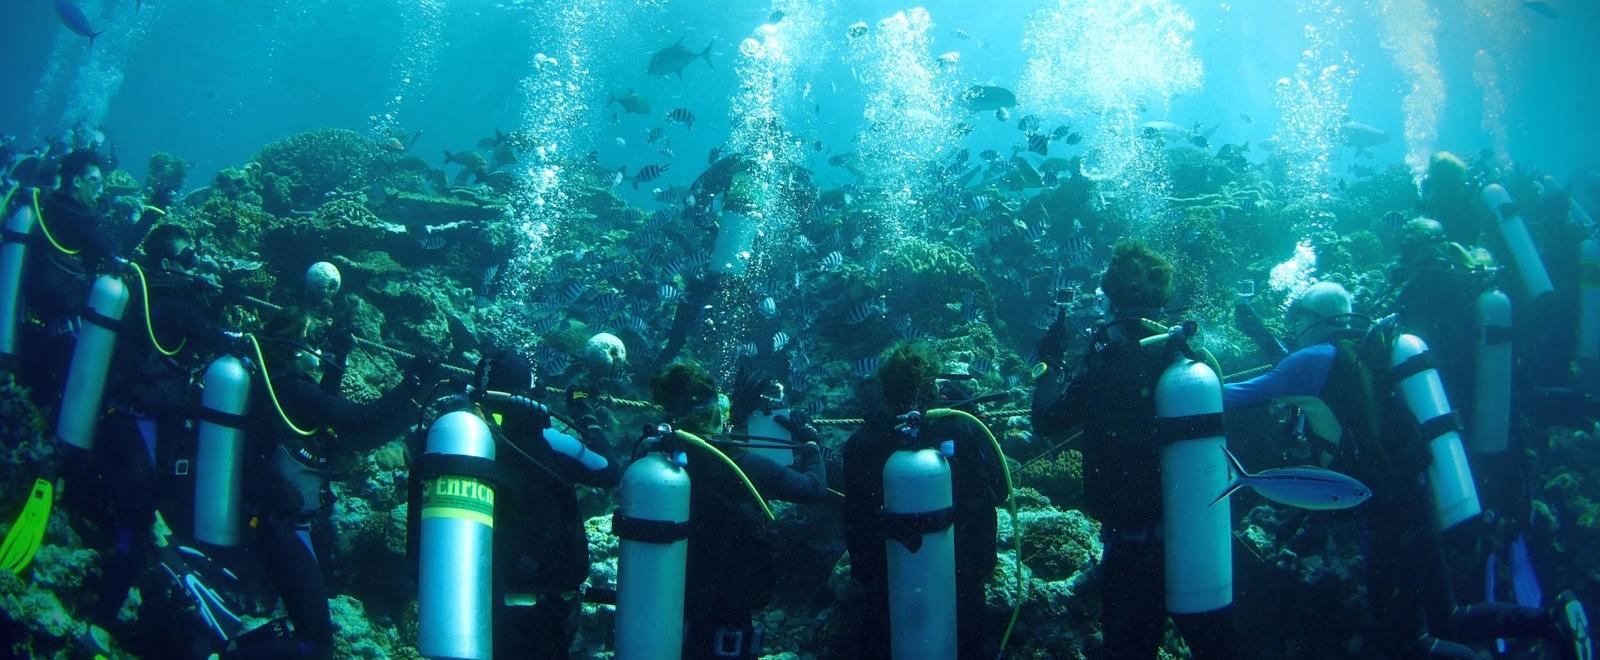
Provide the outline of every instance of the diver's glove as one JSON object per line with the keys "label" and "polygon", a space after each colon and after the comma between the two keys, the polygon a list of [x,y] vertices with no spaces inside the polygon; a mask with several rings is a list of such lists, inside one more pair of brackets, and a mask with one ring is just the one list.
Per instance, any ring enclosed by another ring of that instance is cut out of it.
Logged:
{"label": "diver's glove", "polygon": [[820,435],[817,429],[811,424],[811,420],[808,414],[802,410],[792,410],[789,415],[779,415],[774,417],[774,422],[789,431],[793,440],[797,443],[817,443],[820,439]]}
{"label": "diver's glove", "polygon": [[794,458],[793,467],[799,470],[803,470],[824,461],[824,456],[821,446],[815,442],[806,442],[795,447],[793,451]]}
{"label": "diver's glove", "polygon": [[594,419],[594,395],[586,391],[571,387],[565,391],[565,402],[568,415],[575,419],[587,418]]}
{"label": "diver's glove", "polygon": [[744,423],[757,409],[761,403],[763,395],[770,386],[771,379],[759,370],[751,370],[741,367],[735,377],[735,382],[729,397],[730,411],[730,422],[736,425]]}

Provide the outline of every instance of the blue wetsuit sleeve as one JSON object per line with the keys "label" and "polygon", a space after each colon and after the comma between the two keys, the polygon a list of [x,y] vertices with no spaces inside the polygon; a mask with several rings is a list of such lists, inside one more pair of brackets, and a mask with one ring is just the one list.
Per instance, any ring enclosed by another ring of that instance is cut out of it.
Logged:
{"label": "blue wetsuit sleeve", "polygon": [[1224,385],[1223,402],[1225,410],[1265,404],[1277,398],[1288,396],[1317,396],[1321,393],[1332,366],[1336,348],[1332,344],[1325,343],[1306,348],[1289,355],[1272,370],[1258,377],[1243,382]]}

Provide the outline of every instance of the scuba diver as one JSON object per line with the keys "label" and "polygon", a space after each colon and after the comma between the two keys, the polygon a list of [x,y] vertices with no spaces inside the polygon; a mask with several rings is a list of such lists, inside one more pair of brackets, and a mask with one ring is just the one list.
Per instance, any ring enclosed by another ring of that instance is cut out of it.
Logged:
{"label": "scuba diver", "polygon": [[143,244],[142,294],[148,304],[147,327],[123,343],[113,360],[105,401],[105,411],[93,450],[84,450],[63,442],[57,449],[66,483],[63,500],[106,529],[114,541],[103,555],[101,578],[94,606],[89,611],[90,630],[81,642],[92,642],[89,648],[104,651],[105,627],[112,627],[138,572],[146,568],[150,530],[159,508],[184,531],[192,508],[193,482],[188,466],[193,457],[190,398],[195,375],[209,357],[226,352],[241,335],[223,329],[213,321],[209,303],[221,287],[200,273],[193,239],[187,230],[171,224],[158,226]]}
{"label": "scuba diver", "polygon": [[[1155,384],[1172,360],[1166,356],[1153,356],[1140,348],[1139,340],[1165,333],[1167,329],[1145,319],[1161,316],[1170,299],[1174,269],[1166,259],[1138,242],[1118,243],[1101,283],[1108,305],[1107,319],[1094,331],[1090,350],[1075,367],[1065,368],[1064,313],[1040,342],[1038,353],[1047,370],[1038,380],[1033,397],[1032,420],[1037,434],[1061,433],[1081,424],[1085,504],[1084,511],[1102,523],[1103,560],[1096,573],[1100,582],[1104,658],[1154,658],[1163,641],[1164,552],[1160,526],[1163,509],[1159,451],[1164,441],[1156,429]],[[1171,614],[1196,658],[1237,658],[1232,605],[1199,614]]]}
{"label": "scuba diver", "polygon": [[[761,631],[752,621],[753,613],[766,606],[773,592],[776,570],[773,555],[776,540],[764,516],[764,507],[726,464],[703,448],[691,445],[687,450],[687,470],[690,483],[690,514],[684,619],[685,634],[683,658],[754,658],[760,653]],[[826,471],[816,432],[799,413],[778,422],[790,430],[796,442],[793,466],[784,466],[733,443],[716,442],[763,497],[798,503],[816,503],[828,496]],[[729,417],[730,401],[719,393],[709,373],[695,363],[678,363],[652,378],[652,400],[662,407],[672,428],[708,438],[721,432]],[[749,390],[759,393],[766,388],[756,385]]]}
{"label": "scuba diver", "polygon": [[[941,394],[937,382],[943,362],[926,341],[913,341],[894,347],[874,376],[861,387],[865,423],[847,439],[842,448],[845,498],[843,514],[852,578],[865,591],[856,618],[856,657],[864,659],[890,658],[890,586],[886,541],[899,535],[885,524],[884,469],[892,454],[912,444],[900,424],[909,412],[920,414],[940,406]],[[996,567],[997,507],[1005,501],[1007,485],[1001,461],[989,447],[982,431],[959,419],[923,421],[919,434],[954,442],[949,457],[952,507],[949,520],[954,529],[956,658],[986,657],[985,648],[990,639],[985,630],[985,583]]]}
{"label": "scuba diver", "polygon": [[325,542],[331,495],[326,486],[330,454],[340,451],[366,451],[374,448],[381,434],[360,432],[396,419],[434,379],[440,363],[431,356],[419,355],[402,369],[402,382],[379,398],[360,404],[324,390],[322,356],[302,342],[311,320],[303,311],[287,310],[268,327],[266,336],[277,337],[262,354],[269,387],[252,388],[256,400],[249,406],[253,462],[245,466],[251,528],[255,535],[255,547],[263,567],[276,585],[289,621],[276,620],[245,636],[221,655],[226,658],[327,657],[332,652],[333,632],[324,575],[330,545]]}
{"label": "scuba diver", "polygon": [[[1450,412],[1420,423],[1404,396],[1381,391],[1414,376],[1434,378],[1430,360],[1409,360],[1389,367],[1395,342],[1388,320],[1371,329],[1353,327],[1351,296],[1338,283],[1316,283],[1292,301],[1286,317],[1293,352],[1270,372],[1246,382],[1224,385],[1224,407],[1231,410],[1283,400],[1299,407],[1306,415],[1307,429],[1332,449],[1331,467],[1372,486],[1372,499],[1356,513],[1364,517],[1363,544],[1368,574],[1367,592],[1384,651],[1399,657],[1479,658],[1468,646],[1434,636],[1441,629],[1454,638],[1485,642],[1505,638],[1543,638],[1558,646],[1561,658],[1584,659],[1593,657],[1584,608],[1571,591],[1562,592],[1549,609],[1494,602],[1457,605],[1438,528],[1451,526],[1439,519],[1440,498],[1421,475],[1450,454],[1429,453],[1432,439],[1456,432]],[[1406,375],[1404,369],[1413,361],[1422,366],[1418,374]]]}
{"label": "scuba diver", "polygon": [[[496,452],[505,478],[498,479],[496,508],[515,513],[496,517],[493,540],[493,648],[496,658],[567,658],[575,634],[582,586],[589,576],[588,542],[579,508],[577,485],[608,489],[618,486],[623,468],[583,399],[569,400],[568,411],[576,417],[577,438],[552,427],[552,413],[531,397],[536,390],[532,364],[520,354],[505,350],[489,352],[479,362],[469,393],[445,399],[440,415],[456,410],[472,410],[486,421],[500,449]],[[408,555],[418,560],[423,482],[442,473],[429,467],[430,454],[424,454],[413,467],[408,518]]]}

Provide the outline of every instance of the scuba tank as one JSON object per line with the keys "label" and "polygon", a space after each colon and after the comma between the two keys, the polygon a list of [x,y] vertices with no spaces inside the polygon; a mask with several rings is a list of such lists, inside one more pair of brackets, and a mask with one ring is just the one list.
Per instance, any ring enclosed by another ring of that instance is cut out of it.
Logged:
{"label": "scuba tank", "polygon": [[1183,614],[1210,612],[1231,605],[1233,598],[1231,511],[1227,499],[1208,505],[1218,493],[1226,491],[1230,482],[1222,417],[1222,390],[1219,377],[1208,364],[1181,356],[1160,375],[1155,387],[1156,422],[1163,442],[1160,452],[1165,572],[1165,601],[1168,612]]}
{"label": "scuba tank", "polygon": [[1495,215],[1499,232],[1508,249],[1528,299],[1533,300],[1553,292],[1553,286],[1522,218],[1516,214],[1507,215],[1505,207],[1514,203],[1507,191],[1499,184],[1490,184],[1482,189],[1481,198]]}
{"label": "scuba tank", "polygon": [[125,307],[129,299],[129,291],[120,278],[113,275],[101,275],[94,282],[81,317],[84,322],[77,337],[65,385],[56,428],[56,438],[84,450],[94,448],[95,430],[101,415],[101,406],[107,375]]}
{"label": "scuba tank", "polygon": [[[773,410],[759,410],[750,415],[747,425],[747,433],[752,436],[758,436],[763,439],[756,442],[768,442],[767,438],[780,441],[784,444],[793,444],[792,435],[789,430],[776,422],[778,416],[788,417],[792,413],[787,407]],[[794,461],[794,450],[768,446],[747,448],[747,451],[751,454],[765,457],[782,466],[790,466]]]}
{"label": "scuba tank", "polygon": [[0,356],[15,356],[19,354],[18,335],[24,314],[22,294],[22,281],[25,269],[28,245],[36,221],[31,204],[23,204],[6,222],[0,233]]}
{"label": "scuba tank", "polygon": [[1446,530],[1480,513],[1481,507],[1459,433],[1460,424],[1449,403],[1436,369],[1432,365],[1425,341],[1413,335],[1403,333],[1393,343],[1390,355],[1390,376],[1407,407],[1420,425],[1421,438],[1427,442],[1431,460],[1426,471],[1434,502],[1435,520],[1440,530]]}
{"label": "scuba tank", "polygon": [[219,546],[231,547],[239,544],[241,512],[243,468],[246,449],[245,431],[250,393],[251,374],[239,358],[225,355],[214,360],[206,369],[200,407],[195,471],[194,536],[200,541]]}
{"label": "scuba tank", "polygon": [[449,412],[436,420],[428,432],[425,452],[419,459],[413,479],[421,478],[418,583],[419,587],[418,652],[424,656],[484,660],[493,657],[492,642],[493,589],[492,560],[496,485],[493,481],[496,442],[486,422],[468,410]]}
{"label": "scuba tank", "polygon": [[921,415],[913,411],[900,430],[909,442],[890,456],[883,467],[883,514],[886,542],[891,657],[897,660],[919,658],[955,658],[957,649],[955,563],[951,469],[943,449],[928,448],[918,437]]}
{"label": "scuba tank", "polygon": [[1474,401],[1469,437],[1470,448],[1474,453],[1487,454],[1504,452],[1507,448],[1510,425],[1510,410],[1513,330],[1511,301],[1500,290],[1489,290],[1479,295],[1476,302],[1478,331],[1475,366]]}
{"label": "scuba tank", "polygon": [[1577,338],[1575,354],[1586,371],[1596,369],[1595,363],[1600,360],[1600,239],[1590,238],[1580,242],[1579,273],[1579,305]]}
{"label": "scuba tank", "polygon": [[684,605],[690,510],[690,483],[685,456],[661,440],[671,436],[671,429],[663,425],[657,429],[655,449],[632,463],[624,473],[620,487],[619,507],[613,517],[613,532],[619,537],[615,632],[616,657],[623,660],[655,659],[672,660],[681,657],[684,626]]}

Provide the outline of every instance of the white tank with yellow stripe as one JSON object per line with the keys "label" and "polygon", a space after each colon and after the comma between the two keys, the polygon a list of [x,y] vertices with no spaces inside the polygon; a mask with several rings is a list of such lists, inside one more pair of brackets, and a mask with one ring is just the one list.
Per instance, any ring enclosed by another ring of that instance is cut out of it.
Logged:
{"label": "white tank with yellow stripe", "polygon": [[1500,290],[1490,290],[1479,295],[1476,302],[1478,339],[1476,349],[1473,409],[1469,431],[1470,448],[1474,453],[1487,454],[1501,453],[1507,449],[1510,427],[1510,412],[1512,353],[1512,307],[1509,298]]}
{"label": "white tank with yellow stripe", "polygon": [[[420,520],[418,652],[427,657],[483,660],[493,657],[492,638],[492,567],[495,502],[495,488],[481,478],[443,473],[426,478],[422,485]],[[495,444],[487,422],[468,410],[449,412],[436,420],[428,431],[425,454],[493,461],[495,457]]]}
{"label": "white tank with yellow stripe", "polygon": [[1426,470],[1435,510],[1435,520],[1440,530],[1448,529],[1479,514],[1481,507],[1459,431],[1459,426],[1437,372],[1428,360],[1428,347],[1421,338],[1403,333],[1395,341],[1391,350],[1390,367],[1398,381],[1396,387],[1422,431],[1422,441],[1427,442],[1431,460]]}
{"label": "white tank with yellow stripe", "polygon": [[112,275],[102,275],[96,279],[90,291],[65,384],[56,427],[56,439],[85,450],[93,448],[96,428],[102,413],[101,407],[107,375],[119,332],[124,311],[129,299],[129,291],[120,278]]}
{"label": "white tank with yellow stripe", "polygon": [[1165,601],[1168,612],[1187,614],[1209,612],[1231,605],[1233,597],[1231,513],[1227,499],[1210,504],[1230,483],[1222,422],[1222,389],[1219,377],[1209,365],[1180,356],[1158,379],[1155,389],[1157,428],[1162,440],[1160,455],[1163,518],[1165,582]]}
{"label": "white tank with yellow stripe", "polygon": [[16,212],[7,218],[0,237],[0,356],[17,356],[20,350],[18,337],[23,316],[22,282],[29,242],[36,223],[32,205],[21,204]]}

